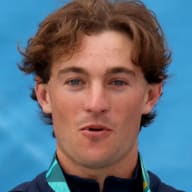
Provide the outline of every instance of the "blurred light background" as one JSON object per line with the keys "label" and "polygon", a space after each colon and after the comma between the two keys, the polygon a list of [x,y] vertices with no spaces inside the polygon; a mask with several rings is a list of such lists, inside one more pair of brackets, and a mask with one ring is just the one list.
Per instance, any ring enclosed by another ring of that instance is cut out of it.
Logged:
{"label": "blurred light background", "polygon": [[[18,70],[17,65],[22,60],[17,50],[17,43],[24,47],[27,41],[36,31],[38,25],[49,13],[62,5],[66,1],[56,0],[2,0],[0,7],[0,77],[0,176],[0,192],[6,192],[17,184],[27,180],[30,180],[40,172],[47,169],[54,153],[55,147],[55,142],[51,135],[52,134],[51,127],[44,125],[39,118],[39,110],[37,104],[31,100],[29,96],[33,83],[33,78],[24,75]],[[192,191],[192,127],[191,123],[192,115],[192,85],[191,81],[192,73],[192,14],[192,1],[188,0],[163,0],[159,1],[149,0],[144,0],[147,6],[155,12],[164,30],[169,46],[173,53],[173,60],[169,72],[171,75],[164,89],[164,93],[157,107],[158,115],[155,122],[149,127],[142,130],[140,137],[140,150],[147,168],[158,174],[162,180],[169,184],[187,191]]]}

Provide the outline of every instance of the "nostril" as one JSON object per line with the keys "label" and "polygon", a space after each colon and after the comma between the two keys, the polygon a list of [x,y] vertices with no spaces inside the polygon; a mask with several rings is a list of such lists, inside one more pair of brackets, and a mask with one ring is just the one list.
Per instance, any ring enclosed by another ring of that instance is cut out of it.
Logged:
{"label": "nostril", "polygon": [[98,88],[96,91],[92,91],[92,93],[87,96],[89,97],[85,97],[84,104],[84,108],[87,112],[98,113],[104,113],[108,111],[109,111],[110,106],[109,102],[109,98],[103,93],[105,91],[100,91]]}

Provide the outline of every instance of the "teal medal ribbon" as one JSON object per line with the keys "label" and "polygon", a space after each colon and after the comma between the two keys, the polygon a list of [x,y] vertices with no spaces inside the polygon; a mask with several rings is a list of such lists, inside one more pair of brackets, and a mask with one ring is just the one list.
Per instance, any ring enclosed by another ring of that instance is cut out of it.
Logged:
{"label": "teal medal ribbon", "polygon": [[148,173],[144,166],[143,159],[142,161],[141,155],[139,155],[140,163],[142,172],[143,182],[143,192],[151,192],[150,187],[150,181]]}
{"label": "teal medal ribbon", "polygon": [[[70,190],[67,183],[62,171],[62,169],[59,164],[59,163],[56,158],[55,156],[46,174],[46,178],[49,185],[53,190],[53,191],[58,192],[70,192]],[[148,174],[144,167],[143,160],[142,162],[141,156],[139,156],[142,173],[143,181],[143,192],[151,192],[150,187],[150,182]]]}
{"label": "teal medal ribbon", "polygon": [[70,190],[68,186],[64,176],[61,168],[56,158],[57,157],[55,157],[52,162],[51,165],[48,170],[46,174],[46,178],[50,187],[54,190],[52,191],[59,192],[70,192]]}

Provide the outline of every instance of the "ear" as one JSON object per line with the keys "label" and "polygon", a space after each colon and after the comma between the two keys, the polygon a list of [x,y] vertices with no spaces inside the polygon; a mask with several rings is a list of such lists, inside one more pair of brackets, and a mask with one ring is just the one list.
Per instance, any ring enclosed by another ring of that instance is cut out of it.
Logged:
{"label": "ear", "polygon": [[44,113],[50,114],[51,112],[51,105],[50,98],[47,86],[47,84],[43,83],[42,82],[41,78],[37,77],[35,77],[35,92],[38,102],[42,109]]}
{"label": "ear", "polygon": [[162,83],[158,83],[156,84],[151,84],[147,85],[149,86],[147,91],[146,93],[145,102],[144,100],[145,104],[144,102],[143,114],[147,114],[151,112],[153,108],[159,99],[162,93]]}

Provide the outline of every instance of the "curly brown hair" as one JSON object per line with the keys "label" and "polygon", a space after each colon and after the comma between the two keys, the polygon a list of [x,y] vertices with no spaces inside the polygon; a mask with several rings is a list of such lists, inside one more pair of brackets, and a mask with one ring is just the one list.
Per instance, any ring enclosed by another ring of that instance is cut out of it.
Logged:
{"label": "curly brown hair", "polygon": [[[39,25],[39,28],[35,36],[29,39],[26,49],[21,52],[23,56],[23,60],[19,68],[24,72],[28,74],[32,73],[34,76],[38,76],[42,81],[42,83],[46,83],[50,80],[51,66],[54,60],[63,55],[69,56],[73,54],[79,46],[84,35],[91,35],[100,33],[107,30],[113,30],[125,33],[132,41],[134,46],[134,50],[132,54],[133,63],[141,68],[145,78],[149,84],[162,83],[167,77],[167,67],[171,59],[171,54],[166,44],[163,32],[153,12],[147,9],[147,8],[140,0],[121,1],[99,0],[73,0],[50,15]],[[142,116],[141,122],[141,126],[147,126],[155,118],[155,110],[150,113]],[[46,114],[42,112],[46,122],[52,124],[52,119],[51,114]],[[33,100],[37,100],[35,93],[33,88],[32,95]]]}

